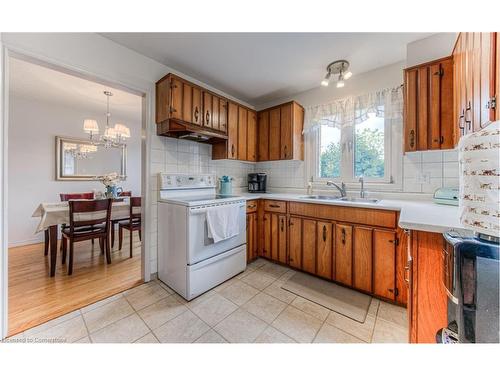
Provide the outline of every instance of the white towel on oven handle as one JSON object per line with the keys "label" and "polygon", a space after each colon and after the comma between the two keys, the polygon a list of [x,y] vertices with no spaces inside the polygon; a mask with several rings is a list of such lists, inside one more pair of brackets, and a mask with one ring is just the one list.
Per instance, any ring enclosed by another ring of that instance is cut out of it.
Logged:
{"label": "white towel on oven handle", "polygon": [[240,205],[233,204],[231,205],[224,205],[211,207],[207,208],[206,217],[208,233],[208,237],[213,239],[214,243],[222,241],[235,236],[239,234],[239,219]]}

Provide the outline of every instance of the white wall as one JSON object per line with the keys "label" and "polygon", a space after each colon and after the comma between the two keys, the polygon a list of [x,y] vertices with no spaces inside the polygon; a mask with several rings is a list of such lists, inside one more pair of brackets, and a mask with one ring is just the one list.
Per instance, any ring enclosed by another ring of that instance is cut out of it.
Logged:
{"label": "white wall", "polygon": [[438,33],[426,38],[412,42],[407,45],[407,53],[406,66],[409,67],[424,63],[451,55],[458,35],[458,33]]}
{"label": "white wall", "polygon": [[[8,158],[9,162],[8,175],[9,204],[8,225],[9,246],[18,246],[23,244],[41,242],[44,233],[34,234],[39,218],[31,218],[32,213],[41,202],[59,202],[59,193],[68,192],[82,192],[96,190],[103,190],[103,185],[97,181],[56,181],[55,176],[55,136],[85,138],[86,134],[81,130],[84,118],[100,118],[105,115],[98,109],[92,111],[88,108],[76,108],[14,95],[10,95],[9,106],[10,117]],[[131,131],[131,137],[127,144],[128,163],[127,180],[120,184],[125,190],[132,190],[134,195],[141,195],[141,113],[139,105],[136,116],[126,118],[115,112],[113,114],[113,121],[120,122],[128,125]]]}

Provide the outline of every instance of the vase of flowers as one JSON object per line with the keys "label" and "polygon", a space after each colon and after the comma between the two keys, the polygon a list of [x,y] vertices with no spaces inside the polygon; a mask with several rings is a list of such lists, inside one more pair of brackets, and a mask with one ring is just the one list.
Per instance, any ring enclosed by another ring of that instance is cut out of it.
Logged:
{"label": "vase of flowers", "polygon": [[108,174],[101,177],[100,181],[102,182],[106,189],[106,197],[109,198],[116,198],[118,195],[118,189],[117,184],[119,183],[120,179],[119,175],[115,172]]}

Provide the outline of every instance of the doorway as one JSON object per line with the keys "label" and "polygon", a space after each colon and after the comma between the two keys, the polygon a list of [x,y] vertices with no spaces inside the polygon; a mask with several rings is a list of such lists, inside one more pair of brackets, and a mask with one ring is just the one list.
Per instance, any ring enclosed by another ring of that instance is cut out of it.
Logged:
{"label": "doorway", "polygon": [[[111,264],[107,264],[97,241],[86,241],[74,244],[73,274],[69,275],[67,264],[61,263],[60,240],[58,242],[58,258],[54,277],[50,277],[50,267],[49,256],[45,255],[45,232],[39,225],[42,218],[33,214],[41,203],[59,203],[61,193],[102,192],[105,188],[99,181],[90,179],[58,180],[56,141],[56,137],[72,139],[89,140],[82,126],[86,118],[95,119],[103,132],[107,119],[112,121],[110,125],[117,123],[128,125],[131,137],[126,141],[126,178],[118,184],[136,198],[144,195],[144,178],[141,170],[145,163],[145,151],[142,134],[145,127],[144,113],[144,98],[142,94],[63,70],[16,55],[8,58],[9,68],[8,192],[8,337],[108,297],[142,283],[144,279],[144,246],[136,231],[123,230],[123,243],[120,251],[118,231],[111,252]],[[101,175],[91,170],[114,158],[105,154],[102,160],[95,160],[95,156],[79,156],[75,154],[72,161],[86,169],[80,174]],[[129,234],[133,232],[132,252],[129,248]],[[144,203],[141,211],[144,218],[148,211]],[[108,97],[111,116],[106,116]],[[57,232],[60,239],[61,230],[60,225]],[[130,198],[124,197],[124,204]],[[105,91],[113,95],[104,95]]]}

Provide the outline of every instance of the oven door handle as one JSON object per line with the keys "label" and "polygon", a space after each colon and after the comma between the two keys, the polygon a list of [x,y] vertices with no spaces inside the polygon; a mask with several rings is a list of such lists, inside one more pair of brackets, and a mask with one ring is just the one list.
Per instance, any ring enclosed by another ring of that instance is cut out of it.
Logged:
{"label": "oven door handle", "polygon": [[[197,215],[202,214],[207,212],[207,208],[216,207],[218,206],[208,206],[206,207],[198,208],[194,208],[190,209],[189,214],[190,215]],[[246,204],[238,204],[238,208],[245,208],[246,206]]]}

